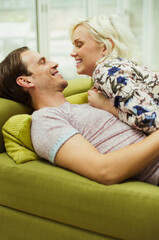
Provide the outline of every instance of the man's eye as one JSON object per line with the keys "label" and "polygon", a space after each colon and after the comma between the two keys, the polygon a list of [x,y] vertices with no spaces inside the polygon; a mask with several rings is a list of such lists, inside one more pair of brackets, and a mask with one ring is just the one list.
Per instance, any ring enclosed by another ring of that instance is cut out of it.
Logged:
{"label": "man's eye", "polygon": [[39,63],[44,64],[46,63],[46,59],[41,59],[41,62]]}

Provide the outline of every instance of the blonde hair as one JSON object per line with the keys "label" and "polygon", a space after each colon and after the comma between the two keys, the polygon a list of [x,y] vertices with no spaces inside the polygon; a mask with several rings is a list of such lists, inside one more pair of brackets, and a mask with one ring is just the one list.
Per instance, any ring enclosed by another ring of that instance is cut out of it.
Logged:
{"label": "blonde hair", "polygon": [[108,16],[104,15],[94,16],[96,17],[86,19],[86,20],[77,19],[71,27],[70,32],[70,36],[72,41],[73,35],[73,34],[76,28],[81,25],[86,27],[88,30],[90,36],[97,42],[101,45],[105,45],[107,50],[106,54],[103,58],[99,60],[99,62],[103,61],[106,59],[121,58],[125,58],[132,61],[136,63],[140,63],[141,61],[141,57],[139,53],[139,46],[137,46],[137,42],[134,36],[129,27],[124,20],[120,16],[113,14]]}

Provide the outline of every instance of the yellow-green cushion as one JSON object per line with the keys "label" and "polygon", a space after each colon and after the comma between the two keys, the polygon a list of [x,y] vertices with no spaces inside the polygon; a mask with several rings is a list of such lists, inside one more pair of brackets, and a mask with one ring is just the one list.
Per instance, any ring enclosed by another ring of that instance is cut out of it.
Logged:
{"label": "yellow-green cushion", "polygon": [[[17,164],[23,163],[28,161],[40,159],[40,157],[35,153],[31,140],[30,132],[31,122],[31,115],[27,114],[20,114],[12,117],[5,123],[2,129],[3,137],[4,137],[5,147],[8,154]],[[88,102],[87,97],[87,92],[83,93],[76,94],[66,98],[70,103],[79,104],[85,103]]]}
{"label": "yellow-green cushion", "polygon": [[23,163],[32,160],[40,159],[39,158],[35,152],[31,141],[30,131],[31,123],[31,116],[27,114],[20,114],[12,117],[5,123],[2,129],[2,132],[4,137],[5,147],[8,154],[17,164]]}
{"label": "yellow-green cushion", "polygon": [[86,92],[82,93],[81,93],[73,95],[72,96],[66,97],[67,101],[68,101],[72,104],[83,104],[88,102],[88,93]]}

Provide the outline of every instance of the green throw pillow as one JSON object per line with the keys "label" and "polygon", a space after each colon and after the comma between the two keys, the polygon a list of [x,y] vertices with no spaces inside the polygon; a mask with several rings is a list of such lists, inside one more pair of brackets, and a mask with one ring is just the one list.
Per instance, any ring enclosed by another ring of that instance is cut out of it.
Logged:
{"label": "green throw pillow", "polygon": [[[5,147],[8,154],[17,164],[20,164],[28,161],[41,159],[40,158],[35,152],[31,141],[30,129],[31,127],[31,116],[27,114],[20,114],[12,117],[5,123],[2,129],[2,131],[4,139]],[[70,103],[76,104],[80,104],[88,102],[87,96],[87,92],[82,93],[76,94],[66,98]]]}
{"label": "green throw pillow", "polygon": [[8,154],[17,164],[23,163],[28,161],[33,160],[39,159],[38,155],[35,153],[31,140],[30,132],[31,122],[31,116],[27,114],[20,114],[12,117],[5,123],[2,129],[2,132],[4,137],[5,147]]}

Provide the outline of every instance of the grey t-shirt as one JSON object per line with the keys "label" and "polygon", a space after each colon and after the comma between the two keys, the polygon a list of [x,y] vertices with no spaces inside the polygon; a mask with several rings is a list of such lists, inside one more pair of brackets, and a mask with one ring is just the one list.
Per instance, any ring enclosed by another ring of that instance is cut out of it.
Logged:
{"label": "grey t-shirt", "polygon": [[[92,107],[88,104],[71,104],[68,102],[66,102],[58,107],[47,107],[34,112],[32,115],[32,121],[31,134],[33,145],[36,151],[39,156],[48,160],[53,163],[54,163],[56,155],[61,146],[70,138],[75,134],[79,133],[88,140],[91,144],[95,146],[98,151],[103,154],[104,153],[110,152],[139,141],[143,139],[145,136],[142,132],[138,132],[112,115],[112,114],[102,110]],[[150,166],[146,169],[146,175],[142,173],[142,179],[139,174],[140,181],[148,181],[150,180],[157,170],[159,176],[159,161],[156,160],[153,164],[149,165]],[[158,185],[153,182],[150,183]]]}

